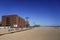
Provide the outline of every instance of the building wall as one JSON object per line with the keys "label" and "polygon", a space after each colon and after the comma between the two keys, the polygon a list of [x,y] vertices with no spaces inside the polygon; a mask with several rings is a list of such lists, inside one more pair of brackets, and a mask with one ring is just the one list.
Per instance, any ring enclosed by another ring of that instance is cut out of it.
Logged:
{"label": "building wall", "polygon": [[[8,25],[12,27],[14,26],[12,25],[18,25],[18,27],[25,27],[25,20],[22,18],[16,15],[9,15],[5,16],[2,16],[2,25],[4,26]],[[7,20],[8,17],[9,20]]]}
{"label": "building wall", "polygon": [[6,16],[2,16],[2,26],[5,26],[6,24]]}

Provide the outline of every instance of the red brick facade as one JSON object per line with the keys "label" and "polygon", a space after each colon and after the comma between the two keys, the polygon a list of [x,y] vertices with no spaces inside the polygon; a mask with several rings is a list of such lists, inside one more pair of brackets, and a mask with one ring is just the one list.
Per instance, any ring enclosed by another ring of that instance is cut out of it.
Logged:
{"label": "red brick facade", "polygon": [[13,27],[13,25],[18,25],[18,27],[22,27],[22,28],[26,26],[25,20],[17,15],[5,15],[7,16],[2,16],[2,25],[5,26],[9,26]]}

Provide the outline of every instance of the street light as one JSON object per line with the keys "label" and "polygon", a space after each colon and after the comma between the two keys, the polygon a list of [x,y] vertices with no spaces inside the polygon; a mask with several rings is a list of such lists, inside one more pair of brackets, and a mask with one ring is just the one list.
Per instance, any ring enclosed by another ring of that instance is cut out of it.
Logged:
{"label": "street light", "polygon": [[28,22],[29,17],[26,17],[26,27],[30,26],[29,25],[29,20]]}

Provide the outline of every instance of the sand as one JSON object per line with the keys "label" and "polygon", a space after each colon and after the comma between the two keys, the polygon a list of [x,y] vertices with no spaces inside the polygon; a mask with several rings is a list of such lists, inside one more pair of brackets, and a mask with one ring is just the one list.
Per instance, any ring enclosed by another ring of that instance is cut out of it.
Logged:
{"label": "sand", "polygon": [[2,36],[0,36],[0,40],[60,40],[60,28],[48,27],[38,27],[25,31],[19,32],[11,34],[7,34]]}

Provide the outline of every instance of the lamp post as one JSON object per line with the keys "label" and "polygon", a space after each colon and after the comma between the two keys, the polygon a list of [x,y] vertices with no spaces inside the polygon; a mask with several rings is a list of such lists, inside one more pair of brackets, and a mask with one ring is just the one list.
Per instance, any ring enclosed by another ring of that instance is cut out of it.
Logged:
{"label": "lamp post", "polygon": [[29,17],[26,17],[26,27],[30,26],[29,25],[29,20],[28,22]]}

